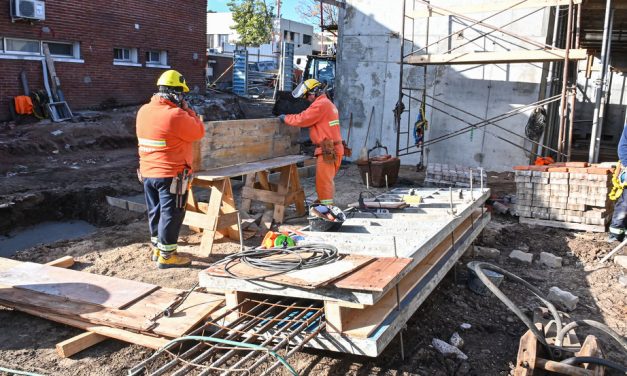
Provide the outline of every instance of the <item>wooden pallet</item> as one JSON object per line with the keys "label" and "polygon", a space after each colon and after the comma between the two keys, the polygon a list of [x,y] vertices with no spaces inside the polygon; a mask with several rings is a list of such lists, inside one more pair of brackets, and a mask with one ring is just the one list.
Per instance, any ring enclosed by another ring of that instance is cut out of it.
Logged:
{"label": "wooden pallet", "polygon": [[538,226],[551,227],[558,228],[581,231],[594,232],[607,232],[607,226],[603,225],[593,225],[577,223],[556,221],[552,220],[545,220],[526,217],[519,217],[519,223],[524,224]]}

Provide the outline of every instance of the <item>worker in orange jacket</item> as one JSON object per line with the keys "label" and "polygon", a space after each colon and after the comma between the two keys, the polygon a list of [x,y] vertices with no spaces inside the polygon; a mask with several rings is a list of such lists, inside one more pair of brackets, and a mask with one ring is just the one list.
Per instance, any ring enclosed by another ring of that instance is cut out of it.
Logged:
{"label": "worker in orange jacket", "polygon": [[188,93],[189,89],[183,76],[175,70],[168,70],[161,75],[157,83],[159,91],[152,97],[150,102],[141,107],[137,115],[136,126],[140,161],[139,176],[143,183],[149,221],[149,226],[153,248],[151,259],[157,262],[158,268],[184,267],[191,264],[191,259],[177,254],[177,241],[185,214],[185,204],[191,180],[191,167],[193,163],[192,143],[202,138],[205,132],[203,123],[183,98],[183,91]]}
{"label": "worker in orange jacket", "polygon": [[300,114],[290,115],[279,115],[280,120],[289,126],[304,127],[309,128],[310,139],[316,146],[314,154],[316,158],[316,191],[321,204],[333,204],[335,191],[334,178],[340,167],[344,149],[340,128],[338,111],[334,104],[329,100],[324,92],[324,87],[320,82],[314,79],[310,79],[299,84],[292,94],[295,98],[304,98],[312,104]]}

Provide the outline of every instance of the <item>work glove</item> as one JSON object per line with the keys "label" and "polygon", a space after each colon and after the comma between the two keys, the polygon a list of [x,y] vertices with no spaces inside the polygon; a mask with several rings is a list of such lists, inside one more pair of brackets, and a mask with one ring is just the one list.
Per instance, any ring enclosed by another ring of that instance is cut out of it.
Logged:
{"label": "work glove", "polygon": [[281,123],[285,123],[285,117],[286,115],[284,114],[282,114],[278,116],[278,120],[279,119]]}

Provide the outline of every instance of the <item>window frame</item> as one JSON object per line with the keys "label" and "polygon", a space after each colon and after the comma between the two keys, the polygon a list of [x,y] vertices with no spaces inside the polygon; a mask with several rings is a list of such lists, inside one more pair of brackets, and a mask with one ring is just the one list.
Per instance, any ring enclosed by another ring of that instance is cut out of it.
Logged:
{"label": "window frame", "polygon": [[43,54],[43,43],[48,44],[49,49],[50,48],[50,44],[59,44],[70,45],[72,49],[72,55],[61,55],[55,54],[51,52],[51,56],[54,58],[67,59],[80,59],[80,43],[78,42],[65,42],[57,41],[43,40],[42,42],[41,40],[42,46],[42,56]]}
{"label": "window frame", "polygon": [[[24,38],[3,37],[3,53],[12,55],[33,56],[43,56],[42,45],[41,41],[32,39]],[[11,50],[7,50],[7,40],[12,40],[32,42],[36,42],[38,45],[38,52],[27,52]]]}
{"label": "window frame", "polygon": [[168,54],[166,50],[160,50],[150,49],[145,51],[146,56],[147,54],[157,53],[159,56],[159,60],[158,62],[154,61],[149,61],[147,58],[145,62],[146,66],[146,67],[161,68],[171,68],[168,64]]}
{"label": "window frame", "polygon": [[[138,49],[130,47],[113,47],[113,65],[124,66],[131,66],[140,67],[143,65],[138,62]],[[129,59],[115,59],[116,50],[129,50]]]}
{"label": "window frame", "polygon": [[[303,44],[306,45],[312,45],[312,39],[313,41],[312,35],[304,34],[303,32]],[[305,40],[308,39],[308,41]]]}

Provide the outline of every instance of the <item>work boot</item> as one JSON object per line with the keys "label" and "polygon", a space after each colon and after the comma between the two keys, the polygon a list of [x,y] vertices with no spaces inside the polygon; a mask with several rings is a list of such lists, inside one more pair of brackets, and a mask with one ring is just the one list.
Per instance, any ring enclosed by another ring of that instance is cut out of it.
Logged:
{"label": "work boot", "polygon": [[157,266],[161,269],[181,267],[186,267],[191,265],[191,261],[188,257],[181,256],[175,251],[169,252],[161,251],[157,261]]}
{"label": "work boot", "polygon": [[151,261],[156,262],[158,261],[160,255],[160,251],[159,249],[155,247],[152,251],[151,254]]}
{"label": "work boot", "polygon": [[624,238],[624,236],[623,234],[619,234],[609,233],[607,240],[607,243],[622,242]]}

